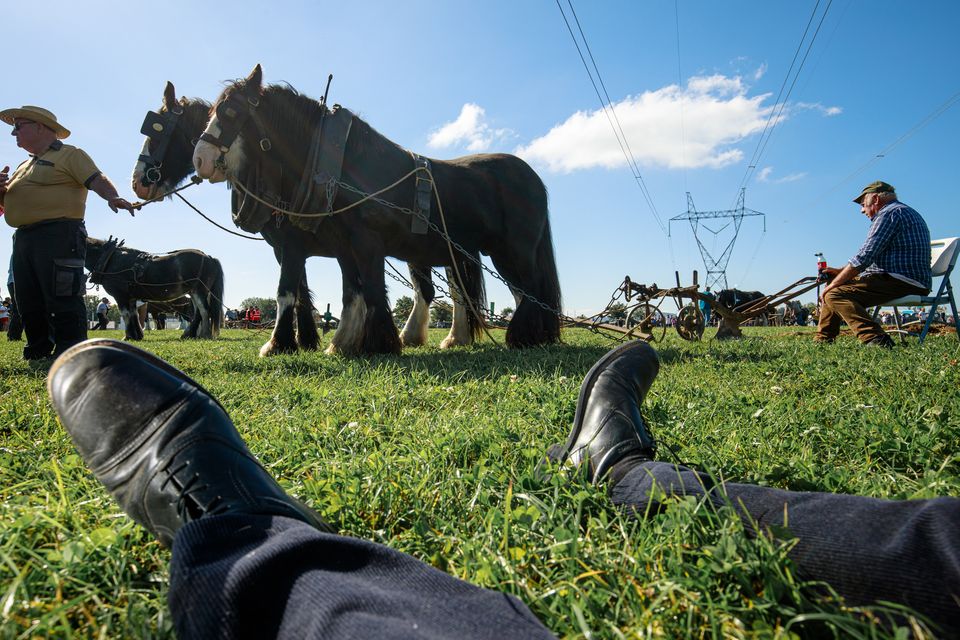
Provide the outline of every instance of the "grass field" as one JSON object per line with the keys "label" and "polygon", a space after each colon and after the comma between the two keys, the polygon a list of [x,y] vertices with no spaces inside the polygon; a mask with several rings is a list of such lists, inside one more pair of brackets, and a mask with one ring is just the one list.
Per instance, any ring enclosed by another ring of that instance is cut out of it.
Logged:
{"label": "grass field", "polygon": [[[435,348],[445,333],[434,329],[430,346],[392,357],[349,360],[313,353],[262,359],[256,353],[266,333],[231,330],[214,342],[177,341],[178,331],[148,332],[142,346],[183,369],[219,397],[254,452],[284,486],[350,535],[380,541],[472,582],[518,595],[558,636],[789,637],[817,634],[869,637],[898,636],[877,624],[885,611],[856,609],[804,586],[785,559],[787,543],[745,538],[738,520],[728,513],[715,514],[693,502],[680,502],[652,520],[637,521],[618,514],[601,490],[559,476],[543,484],[532,473],[546,446],[567,436],[582,376],[613,343],[586,331],[565,331],[563,346],[514,352],[488,344],[444,353]],[[892,352],[858,346],[850,337],[820,348],[797,330],[756,328],[743,341],[688,343],[671,334],[657,346],[664,366],[643,408],[656,436],[680,458],[728,479],[799,490],[835,491],[891,498],[924,498],[960,494],[960,368],[957,336],[935,336]],[[0,492],[0,637],[172,637],[166,606],[168,552],[128,519],[86,470],[52,411],[44,389],[46,371],[19,360],[22,343],[0,342]]]}

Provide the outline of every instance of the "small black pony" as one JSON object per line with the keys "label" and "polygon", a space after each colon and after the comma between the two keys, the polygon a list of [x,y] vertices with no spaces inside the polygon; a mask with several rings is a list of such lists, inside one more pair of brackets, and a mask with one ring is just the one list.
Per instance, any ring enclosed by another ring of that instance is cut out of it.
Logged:
{"label": "small black pony", "polygon": [[[245,209],[243,218],[234,206],[234,221],[250,232],[259,232],[273,249],[281,270],[277,296],[278,318],[270,338],[259,351],[262,356],[318,348],[319,338],[312,313],[313,308],[304,266],[307,256],[339,257],[339,248],[330,238],[307,233],[295,227],[288,218],[265,211],[265,215]],[[210,103],[199,99],[177,98],[173,84],[167,81],[161,108],[156,112],[148,112],[142,130],[147,138],[133,173],[133,189],[141,199],[150,199],[175,188],[194,171],[192,159],[195,143],[203,131],[210,113]],[[409,265],[416,301],[400,338],[405,346],[419,346],[426,343],[429,306],[435,295],[429,265]],[[482,326],[464,313],[462,305],[455,300],[455,322],[441,348],[468,344],[481,334]],[[471,260],[464,260],[458,265],[471,301],[477,307],[485,306],[482,276],[478,254]],[[251,224],[250,217],[267,218],[268,222],[258,225]]]}
{"label": "small black pony", "polygon": [[91,275],[91,281],[100,285],[116,300],[126,326],[126,340],[139,340],[143,338],[136,307],[137,300],[152,301],[166,301],[189,295],[196,311],[190,325],[181,338],[216,338],[223,321],[222,297],[224,281],[222,269],[218,260],[195,249],[188,249],[157,255],[125,247],[115,239],[103,240],[88,237],[85,264]]}
{"label": "small black pony", "polygon": [[[386,299],[383,269],[385,256],[394,256],[414,264],[453,266],[460,258],[481,252],[488,255],[517,298],[517,308],[507,330],[507,345],[520,348],[560,341],[560,289],[552,245],[545,185],[523,160],[507,154],[480,154],[444,161],[422,158],[396,145],[346,109],[331,109],[283,85],[262,86],[262,70],[258,64],[247,79],[230,84],[214,105],[214,113],[194,151],[194,164],[200,177],[219,182],[229,177],[235,187],[235,211],[243,212],[247,202],[240,202],[236,189],[244,191],[246,201],[268,202],[269,207],[288,216],[295,226],[335,246],[343,275],[343,314],[331,348],[342,353],[397,352],[401,344]],[[342,157],[339,176],[316,170],[337,143]],[[326,122],[338,119],[348,134],[339,139],[325,139]],[[416,201],[427,206],[431,216],[420,229],[410,211]],[[434,181],[425,193],[419,188],[428,177],[427,165]],[[327,213],[353,205],[349,211],[333,217]]]}

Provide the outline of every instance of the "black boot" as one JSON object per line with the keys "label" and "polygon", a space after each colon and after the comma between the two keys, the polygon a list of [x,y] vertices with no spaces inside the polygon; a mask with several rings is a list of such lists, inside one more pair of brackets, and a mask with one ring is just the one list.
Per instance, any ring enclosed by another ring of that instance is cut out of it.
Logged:
{"label": "black boot", "polygon": [[620,346],[609,352],[592,367],[582,383],[572,430],[565,445],[554,444],[547,452],[548,458],[555,462],[568,462],[585,470],[589,482],[599,483],[615,464],[627,457],[637,460],[654,458],[656,443],[640,413],[640,407],[659,370],[659,360],[655,350],[644,341],[635,341]]}
{"label": "black boot", "polygon": [[186,523],[205,516],[232,513],[285,516],[298,519],[326,532],[331,530],[317,514],[286,494],[251,454],[222,407],[207,391],[180,371],[152,355],[130,345],[108,339],[93,339],[72,347],[53,364],[48,377],[48,390],[55,408],[82,458],[128,514],[155,535],[166,546],[170,546],[177,530]]}

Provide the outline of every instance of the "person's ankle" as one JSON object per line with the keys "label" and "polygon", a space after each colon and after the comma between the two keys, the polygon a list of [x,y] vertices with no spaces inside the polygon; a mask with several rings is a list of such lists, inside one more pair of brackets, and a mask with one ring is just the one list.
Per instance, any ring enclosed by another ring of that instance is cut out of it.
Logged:
{"label": "person's ankle", "polygon": [[612,466],[605,479],[607,486],[607,490],[610,491],[617,484],[631,471],[638,465],[654,460],[652,452],[640,451],[635,451],[627,454]]}

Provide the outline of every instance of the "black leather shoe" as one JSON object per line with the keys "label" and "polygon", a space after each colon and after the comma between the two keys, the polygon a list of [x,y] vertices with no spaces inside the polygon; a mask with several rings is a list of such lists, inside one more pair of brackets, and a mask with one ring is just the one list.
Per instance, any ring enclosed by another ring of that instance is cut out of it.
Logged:
{"label": "black leather shoe", "polygon": [[582,383],[572,430],[565,445],[553,445],[548,451],[547,456],[556,463],[568,462],[585,470],[589,482],[599,483],[615,463],[631,454],[653,460],[657,444],[640,413],[640,407],[659,370],[659,360],[655,350],[647,342],[635,341],[620,346],[610,351],[593,366]]}
{"label": "black leather shoe", "polygon": [[81,456],[127,514],[154,534],[166,546],[171,546],[175,533],[182,525],[205,516],[232,513],[285,516],[298,519],[324,531],[332,531],[311,509],[287,495],[251,454],[222,407],[205,389],[181,372],[155,356],[126,343],[105,339],[92,339],[72,347],[53,363],[48,379],[48,390],[55,408]]}

